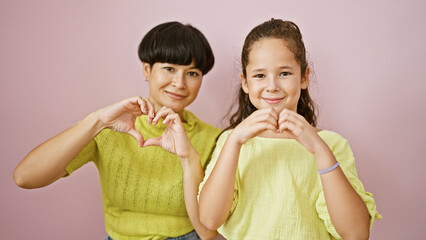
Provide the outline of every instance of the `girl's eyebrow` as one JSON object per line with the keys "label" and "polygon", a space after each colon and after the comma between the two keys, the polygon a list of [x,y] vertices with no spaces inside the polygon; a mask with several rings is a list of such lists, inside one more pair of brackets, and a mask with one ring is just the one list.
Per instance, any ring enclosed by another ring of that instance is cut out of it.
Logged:
{"label": "girl's eyebrow", "polygon": [[266,70],[263,68],[257,68],[259,69],[254,69],[250,72],[261,72]]}
{"label": "girl's eyebrow", "polygon": [[[258,69],[254,69],[250,72],[256,73],[254,72],[261,72],[267,70],[264,68],[256,68]],[[293,67],[288,65],[282,65],[284,66],[280,66],[279,69],[293,69]]]}

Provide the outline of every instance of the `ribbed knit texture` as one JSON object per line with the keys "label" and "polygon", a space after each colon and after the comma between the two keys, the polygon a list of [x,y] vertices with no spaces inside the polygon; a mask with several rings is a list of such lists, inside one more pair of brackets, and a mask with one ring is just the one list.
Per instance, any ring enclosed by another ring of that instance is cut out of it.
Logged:
{"label": "ribbed knit texture", "polygon": [[[321,183],[314,157],[299,143],[293,139],[284,139],[256,137],[246,142],[241,148],[234,190],[234,200],[230,215],[219,231],[227,240],[242,239],[273,239],[314,240],[341,239],[332,223],[326,206]],[[319,135],[328,145],[333,152],[347,178],[366,204],[371,217],[371,222],[382,217],[377,212],[374,200],[371,194],[365,191],[363,186],[357,176],[353,154],[346,140],[336,133],[329,131],[320,131]],[[225,142],[231,130],[225,132],[220,136],[213,154],[211,162],[208,166],[204,180],[200,186],[200,190],[212,171]]]}
{"label": "ribbed knit texture", "polygon": [[[107,129],[97,135],[75,158],[66,169],[69,174],[91,160],[96,164],[100,175],[106,230],[109,235],[115,240],[156,239],[179,236],[192,231],[193,227],[187,214],[184,200],[182,168],[180,160],[177,156],[166,151],[159,147],[150,147],[140,148],[132,136]],[[220,130],[199,120],[190,111],[185,111],[183,115],[185,129],[192,143],[200,155],[203,168],[205,169],[210,157]],[[141,132],[145,139],[161,136],[167,126],[160,123],[156,126],[148,125],[146,116],[141,116],[136,121],[136,128]]]}

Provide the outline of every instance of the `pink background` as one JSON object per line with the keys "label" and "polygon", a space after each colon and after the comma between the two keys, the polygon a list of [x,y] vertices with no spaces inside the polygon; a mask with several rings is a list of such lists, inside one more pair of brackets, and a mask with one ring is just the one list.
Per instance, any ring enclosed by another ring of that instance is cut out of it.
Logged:
{"label": "pink background", "polygon": [[311,88],[320,107],[320,127],[338,132],[348,139],[355,153],[359,176],[368,191],[373,193],[383,220],[375,222],[370,239],[420,239],[424,237],[426,192],[425,134],[426,110],[426,28],[425,1],[419,1],[283,1],[263,0],[253,4],[246,1],[116,1],[0,0],[0,7],[0,142],[0,235],[2,239],[22,240],[27,239],[102,239],[105,234],[99,182],[96,169],[91,163],[68,178],[61,180],[46,188],[34,190],[23,190],[14,185],[12,174],[14,167],[34,147],[78,121],[90,112],[121,99],[137,95],[147,96],[147,85],[143,80],[140,63],[137,57],[137,46],[143,35],[154,26],[165,21],[174,20],[191,23],[202,31],[210,41],[216,57],[216,65],[205,78],[198,99],[189,108],[202,119],[217,126],[223,126],[221,120],[231,103],[233,91],[238,82],[240,52],[244,38],[254,26],[272,17],[292,20],[300,26],[315,71]]}

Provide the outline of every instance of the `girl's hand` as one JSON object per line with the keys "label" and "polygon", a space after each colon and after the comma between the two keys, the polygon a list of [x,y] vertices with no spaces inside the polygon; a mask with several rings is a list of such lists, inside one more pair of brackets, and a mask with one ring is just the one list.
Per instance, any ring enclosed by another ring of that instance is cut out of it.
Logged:
{"label": "girl's hand", "polygon": [[194,154],[198,154],[193,146],[190,141],[186,133],[180,118],[178,114],[171,109],[166,107],[162,107],[156,114],[154,119],[152,120],[152,124],[157,124],[162,117],[164,119],[163,123],[167,126],[162,136],[155,138],[148,139],[144,142],[143,147],[152,146],[159,146],[168,151],[178,156],[182,159],[187,159]]}
{"label": "girl's hand", "polygon": [[100,121],[103,125],[103,128],[109,128],[112,130],[129,134],[135,138],[140,146],[142,147],[144,143],[144,139],[141,133],[135,129],[135,122],[136,118],[144,114],[148,115],[148,123],[151,123],[153,118],[154,118],[155,112],[153,104],[146,98],[143,98],[138,96],[138,97],[129,98],[108,106],[98,111],[98,116]]}
{"label": "girl's hand", "polygon": [[284,109],[280,114],[278,124],[279,128],[279,132],[284,132],[284,131],[288,133],[292,136],[300,143],[310,152],[313,154],[317,153],[322,147],[327,146],[323,140],[319,136],[317,133],[317,129],[309,124],[304,117],[297,113],[288,109]]}
{"label": "girl's hand", "polygon": [[277,111],[273,108],[264,108],[266,109],[261,109],[254,112],[237,126],[232,132],[230,136],[236,138],[238,144],[242,145],[250,139],[267,130],[271,130],[276,132],[278,128],[278,115]]}

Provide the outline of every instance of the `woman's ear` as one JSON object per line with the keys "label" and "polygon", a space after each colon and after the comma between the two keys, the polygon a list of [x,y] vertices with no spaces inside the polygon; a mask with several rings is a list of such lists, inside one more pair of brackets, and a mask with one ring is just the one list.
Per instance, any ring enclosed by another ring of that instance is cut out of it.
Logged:
{"label": "woman's ear", "polygon": [[146,80],[149,80],[151,71],[151,66],[150,64],[146,62],[142,62],[142,66],[143,74]]}
{"label": "woman's ear", "polygon": [[245,93],[248,94],[249,91],[247,81],[243,74],[243,73],[240,74],[241,84],[242,88]]}
{"label": "woman's ear", "polygon": [[307,89],[309,84],[310,68],[308,67],[307,66],[304,76],[302,76],[301,83],[301,89]]}

